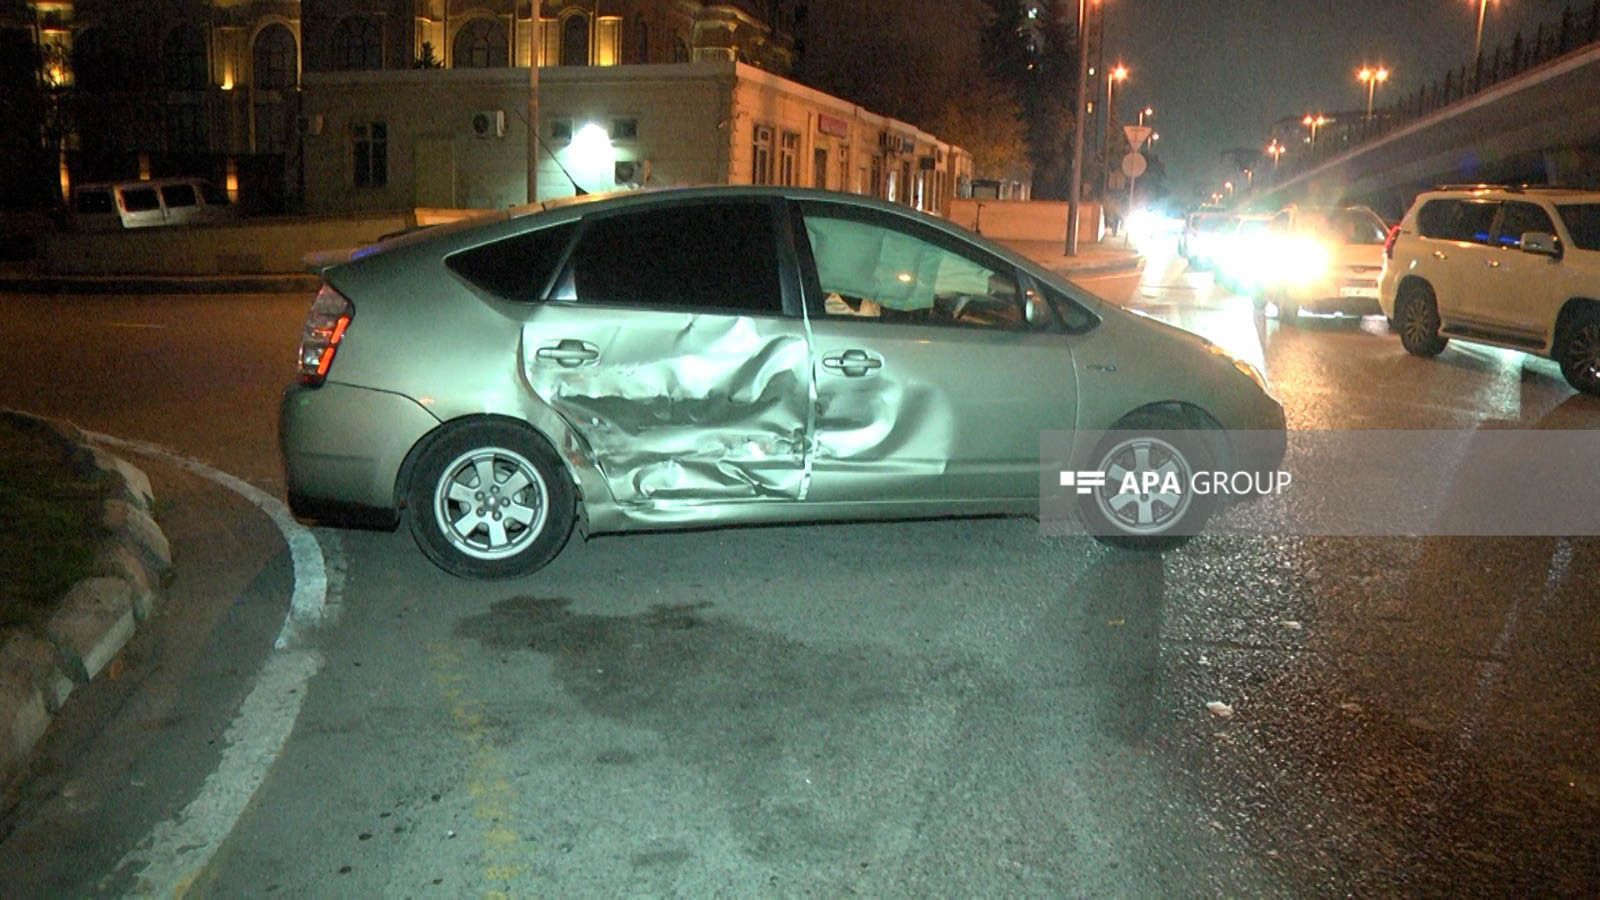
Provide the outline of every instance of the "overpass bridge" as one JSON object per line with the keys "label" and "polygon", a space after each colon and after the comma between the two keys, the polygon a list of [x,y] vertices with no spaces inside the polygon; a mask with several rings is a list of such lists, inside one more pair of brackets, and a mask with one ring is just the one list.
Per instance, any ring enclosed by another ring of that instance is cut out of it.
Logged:
{"label": "overpass bridge", "polygon": [[1600,187],[1600,0],[1587,9],[1564,16],[1561,28],[1547,36],[1543,31],[1532,45],[1498,49],[1479,64],[1477,72],[1463,69],[1371,119],[1365,133],[1357,127],[1342,146],[1334,146],[1269,186],[1259,186],[1248,204],[1273,209],[1291,202],[1319,204],[1352,203],[1367,204],[1390,218],[1398,218],[1418,192],[1441,183],[1543,183]]}

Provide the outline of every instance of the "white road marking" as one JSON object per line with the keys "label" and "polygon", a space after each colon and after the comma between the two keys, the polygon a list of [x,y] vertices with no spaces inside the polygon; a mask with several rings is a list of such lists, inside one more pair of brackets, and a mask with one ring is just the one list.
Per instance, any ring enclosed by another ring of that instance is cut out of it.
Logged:
{"label": "white road marking", "polygon": [[[135,891],[146,896],[181,897],[188,891],[232,830],[287,742],[307,692],[306,685],[324,664],[320,653],[300,646],[305,633],[325,621],[329,607],[329,565],[313,532],[296,522],[284,503],[241,479],[157,445],[85,431],[87,438],[107,446],[156,457],[214,482],[244,497],[270,518],[289,547],[293,566],[294,586],[289,612],[258,678],[225,733],[222,758],[197,795],[178,815],[158,825],[120,861],[114,872],[137,868]],[[336,560],[333,566],[336,575],[342,568]]]}

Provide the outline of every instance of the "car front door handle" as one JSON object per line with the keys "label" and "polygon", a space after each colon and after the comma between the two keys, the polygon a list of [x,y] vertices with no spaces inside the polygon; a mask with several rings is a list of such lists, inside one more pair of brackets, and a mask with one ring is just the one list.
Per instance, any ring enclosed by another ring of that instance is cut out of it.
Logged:
{"label": "car front door handle", "polygon": [[565,339],[553,346],[540,347],[536,352],[536,359],[556,362],[565,367],[575,367],[598,359],[600,355],[598,348],[586,342],[574,339]]}
{"label": "car front door handle", "polygon": [[840,372],[847,377],[864,377],[871,371],[881,368],[883,364],[881,360],[873,357],[864,350],[850,349],[836,355],[824,357],[823,362],[824,367]]}

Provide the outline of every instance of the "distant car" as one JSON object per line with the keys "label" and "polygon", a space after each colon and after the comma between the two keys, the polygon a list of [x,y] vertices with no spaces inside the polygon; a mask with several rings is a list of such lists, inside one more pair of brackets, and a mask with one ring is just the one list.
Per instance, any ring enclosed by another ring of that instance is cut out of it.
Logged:
{"label": "distant car", "polygon": [[[709,188],[629,195],[494,222],[445,225],[389,242],[325,271],[301,340],[299,377],[282,399],[280,433],[291,506],[301,516],[338,520],[357,511],[393,527],[405,516],[424,555],[457,576],[508,577],[535,571],[556,556],[580,518],[588,533],[769,522],[1039,513],[1041,432],[1178,429],[1203,441],[1202,457],[1272,469],[1283,453],[1233,449],[1235,429],[1283,435],[1283,412],[1257,371],[1204,340],[1105,303],[1030,262],[957,226],[895,205],[851,195],[786,188]],[[1128,527],[1096,534],[1116,544],[1166,545],[1151,528],[1185,512],[1153,495],[1108,504]],[[1119,445],[1073,447],[1074,460],[1107,472]]]}
{"label": "distant car", "polygon": [[1211,264],[1224,236],[1236,227],[1236,217],[1224,211],[1203,211],[1190,214],[1180,239],[1180,254],[1194,266],[1204,268]]}
{"label": "distant car", "polygon": [[1272,248],[1263,261],[1269,270],[1263,275],[1263,298],[1276,306],[1279,322],[1295,323],[1301,315],[1358,318],[1379,313],[1378,280],[1383,268],[1387,227],[1382,218],[1366,207],[1313,208],[1290,206],[1275,215],[1269,227]]}
{"label": "distant car", "polygon": [[234,218],[234,210],[225,192],[202,178],[164,178],[162,179],[82,184],[73,189],[69,220],[74,227],[83,230],[112,230],[218,222]]}
{"label": "distant car", "polygon": [[1269,261],[1272,251],[1268,238],[1273,217],[1269,214],[1244,214],[1236,217],[1233,231],[1219,237],[1214,255],[1217,280],[1230,289],[1253,295],[1262,288],[1266,270],[1265,263]]}
{"label": "distant car", "polygon": [[1392,319],[1407,352],[1428,358],[1441,352],[1452,338],[1524,351],[1556,360],[1569,383],[1583,393],[1600,395],[1600,191],[1475,186],[1420,193],[1389,239],[1380,291],[1381,310]]}

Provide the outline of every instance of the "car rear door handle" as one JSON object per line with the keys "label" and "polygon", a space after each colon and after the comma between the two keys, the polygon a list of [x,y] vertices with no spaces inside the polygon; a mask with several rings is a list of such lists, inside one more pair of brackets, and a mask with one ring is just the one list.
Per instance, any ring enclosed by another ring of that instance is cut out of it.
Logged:
{"label": "car rear door handle", "polygon": [[824,367],[840,372],[847,377],[865,377],[870,371],[880,369],[883,364],[881,360],[873,357],[862,349],[849,349],[837,355],[824,357],[823,362]]}
{"label": "car rear door handle", "polygon": [[536,352],[536,357],[541,360],[553,361],[565,367],[575,367],[598,359],[600,355],[598,348],[586,342],[574,339],[565,339],[552,346],[541,347]]}

